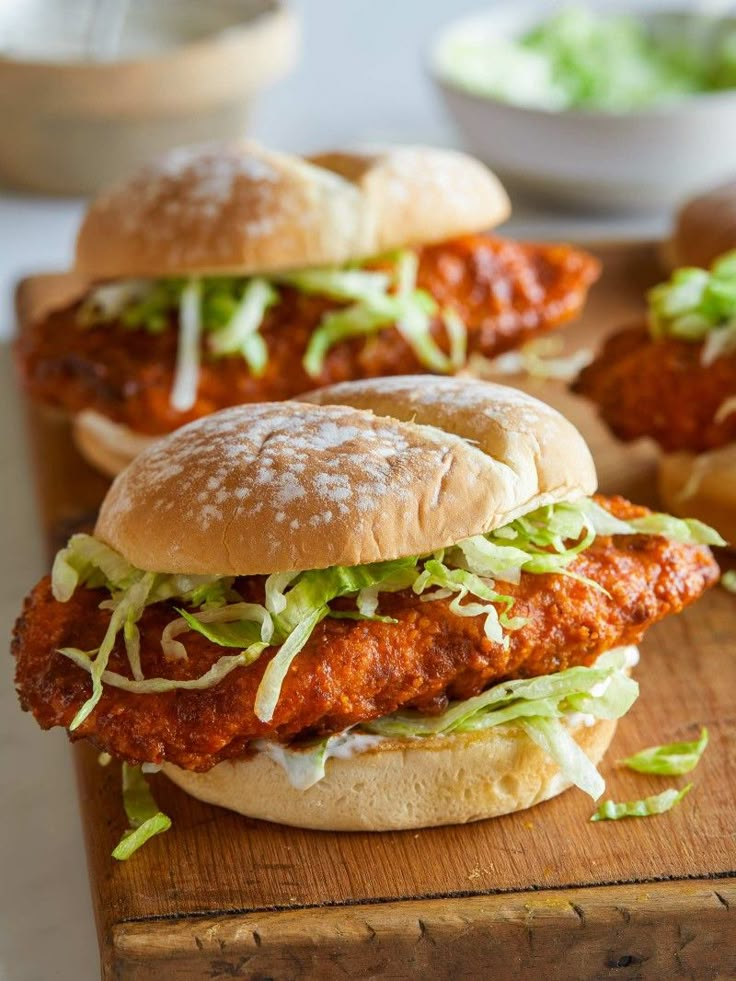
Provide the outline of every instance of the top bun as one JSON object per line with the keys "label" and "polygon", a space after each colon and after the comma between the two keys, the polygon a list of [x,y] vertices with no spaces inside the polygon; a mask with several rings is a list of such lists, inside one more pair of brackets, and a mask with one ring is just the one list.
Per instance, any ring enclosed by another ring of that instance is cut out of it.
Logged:
{"label": "top bun", "polygon": [[678,212],[672,234],[664,249],[666,262],[673,268],[684,266],[695,266],[708,269],[721,254],[736,248],[736,182],[730,182],[689,200]]}
{"label": "top bun", "polygon": [[508,198],[495,176],[482,163],[455,151],[406,146],[367,152],[323,154],[310,159],[269,151],[249,142],[179,148],[144,168],[126,182],[99,196],[88,210],[77,239],[75,271],[91,279],[227,273],[245,275],[343,263],[406,246],[441,241],[461,234],[482,231],[501,223],[510,213]]}
{"label": "top bun", "polygon": [[242,405],[198,420],[148,448],[115,480],[102,506],[95,533],[141,569],[165,573],[251,575],[360,564],[432,552],[475,534],[486,533],[537,507],[591,494],[597,486],[594,465],[582,435],[554,409],[516,390],[479,381],[414,377],[334,386],[312,397],[345,405],[319,405],[294,402]]}

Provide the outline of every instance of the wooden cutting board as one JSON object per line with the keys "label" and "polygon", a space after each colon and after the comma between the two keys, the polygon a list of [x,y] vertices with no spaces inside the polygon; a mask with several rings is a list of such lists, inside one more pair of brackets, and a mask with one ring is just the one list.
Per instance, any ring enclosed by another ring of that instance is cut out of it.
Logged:
{"label": "wooden cutting board", "polygon": [[[645,746],[695,736],[702,724],[709,727],[711,743],[692,778],[696,787],[677,810],[658,818],[591,824],[592,802],[576,789],[521,814],[466,826],[382,834],[309,832],[245,819],[188,798],[159,775],[152,779],[157,800],[174,821],[172,831],[152,841],[126,864],[109,856],[124,827],[118,766],[99,767],[95,751],[76,748],[81,805],[105,979],[248,978],[252,979],[457,978],[736,978],[736,597],[717,587],[692,609],[653,628],[642,646],[641,698],[619,728],[603,770],[610,796],[621,801],[658,792],[674,782],[618,770],[614,761]],[[51,552],[72,528],[91,521],[107,484],[75,455],[66,424],[30,410],[42,513]],[[568,348],[596,345],[605,333],[641,313],[643,289],[661,277],[653,244],[597,246],[606,271],[594,290],[583,321],[566,332]],[[653,451],[648,446],[622,447],[611,441],[586,404],[566,394],[559,383],[531,381],[523,386],[566,412],[582,428],[596,455],[603,490],[654,502]]]}

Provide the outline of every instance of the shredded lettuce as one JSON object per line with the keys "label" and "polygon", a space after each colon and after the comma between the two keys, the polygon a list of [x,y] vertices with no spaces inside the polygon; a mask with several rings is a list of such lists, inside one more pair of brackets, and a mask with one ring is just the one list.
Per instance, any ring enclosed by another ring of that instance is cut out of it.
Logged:
{"label": "shredded lettuce", "polygon": [[698,740],[679,742],[651,747],[619,761],[623,766],[641,773],[672,776],[686,774],[692,771],[698,764],[707,746],[709,737],[707,728],[703,726]]}
{"label": "shredded lettuce", "polygon": [[[392,267],[389,272],[354,267],[310,269],[276,275],[271,278],[215,277],[196,279],[129,280],[92,289],[79,311],[79,325],[89,327],[117,321],[127,328],[159,333],[174,323],[174,314],[179,311],[179,335],[175,375],[170,404],[179,411],[187,411],[195,403],[203,336],[207,335],[205,347],[214,357],[242,356],[254,377],[262,376],[268,364],[268,348],[259,331],[268,309],[280,301],[280,288],[289,287],[308,294],[320,295],[347,304],[325,314],[313,334],[303,360],[306,372],[315,379],[321,374],[327,354],[334,345],[351,337],[368,336],[395,325],[425,367],[443,374],[464,366],[467,355],[467,330],[460,316],[452,309],[441,310],[435,300],[416,285],[418,257],[415,253],[407,250],[382,259]],[[442,318],[451,351],[447,356],[433,338],[431,328],[434,317]]]}
{"label": "shredded lettuce", "polygon": [[171,826],[171,819],[159,810],[140,767],[122,763],[123,802],[129,826],[111,855],[116,859],[123,861],[127,859],[152,837],[168,830]]}
{"label": "shredded lettuce", "polygon": [[122,631],[127,655],[135,684],[145,685],[140,660],[140,638],[136,623],[146,606],[172,598],[178,598],[203,605],[207,609],[226,601],[231,589],[232,577],[161,575],[136,569],[116,551],[93,536],[77,533],[55,557],[52,572],[52,593],[59,602],[69,601],[78,585],[109,590],[110,599],[102,602],[101,607],[112,611],[107,630],[98,649],[88,652],[66,647],[60,651],[90,673],[92,680],[92,694],[76,714],[70,725],[71,730],[78,728],[86,719],[101,697],[103,681],[109,681],[108,663],[118,635]]}
{"label": "shredded lettuce", "polygon": [[278,294],[264,278],[255,278],[246,283],[241,300],[232,317],[226,326],[212,334],[209,344],[211,351],[217,355],[241,354],[254,377],[260,377],[265,370],[268,360],[268,350],[264,340],[258,332],[268,308],[278,301]]}
{"label": "shredded lettuce", "polygon": [[679,803],[692,788],[694,784],[690,783],[680,790],[672,788],[661,793],[643,799],[627,802],[616,802],[609,800],[602,802],[592,816],[590,821],[616,820],[632,817],[644,817],[662,814],[670,810]]}
{"label": "shredded lettuce", "polygon": [[392,278],[390,274],[376,271],[350,268],[348,269],[319,269],[305,270],[280,275],[277,281],[309,294],[315,294],[342,301],[370,302],[376,298],[385,295],[391,286]]}
{"label": "shredded lettuce", "polygon": [[294,659],[306,644],[316,625],[330,612],[324,604],[310,613],[295,626],[268,665],[256,693],[254,708],[255,715],[263,722],[271,721],[280,694],[283,681]]}
{"label": "shredded lettuce", "polygon": [[722,574],[720,581],[720,585],[729,592],[736,594],[736,570],[728,570]]}
{"label": "shredded lettuce", "polygon": [[[258,603],[237,603],[195,615],[182,609],[178,610],[182,617],[181,627],[196,631],[220,646],[244,648],[260,641],[270,643],[274,634],[274,625],[270,612]],[[169,627],[180,626],[180,621],[174,621]]]}
{"label": "shredded lettuce", "polygon": [[648,292],[650,332],[654,338],[671,337],[702,344],[701,361],[706,367],[720,357],[736,353],[736,250],[727,253],[715,262],[710,271],[693,267],[680,268],[673,273],[669,281],[659,284]]}
{"label": "shredded lettuce", "polygon": [[442,312],[443,323],[449,340],[450,351],[449,356],[450,367],[454,370],[460,370],[467,362],[468,346],[467,328],[463,320],[453,308],[447,307]]}
{"label": "shredded lettuce", "polygon": [[306,617],[321,609],[337,597],[357,595],[364,589],[380,586],[382,591],[395,591],[409,587],[416,577],[417,558],[401,559],[350,567],[338,566],[322,570],[313,570],[301,573],[293,580],[285,594],[286,603],[281,611],[273,616],[277,632],[286,636]]}
{"label": "shredded lettuce", "polygon": [[566,718],[572,723],[580,714],[599,719],[619,718],[627,712],[638,695],[638,685],[625,673],[637,649],[621,648],[602,655],[594,666],[573,668],[547,676],[497,685],[478,696],[452,705],[440,716],[425,716],[412,711],[399,712],[358,726],[304,747],[289,747],[265,740],[258,741],[253,748],[267,754],[284,768],[293,786],[303,791],[325,777],[325,762],[332,756],[350,755],[370,749],[388,739],[422,739],[502,726],[520,728],[554,760],[567,780],[596,798],[603,792],[604,784],[595,767],[578,745],[563,722]]}
{"label": "shredded lettuce", "polygon": [[593,667],[575,667],[548,675],[501,683],[472,698],[453,704],[441,714],[430,716],[413,711],[400,711],[375,721],[364,723],[362,728],[369,732],[386,737],[412,738],[478,730],[532,716],[543,718],[558,718],[575,713],[590,714],[600,718],[619,718],[627,712],[638,695],[638,685],[625,673],[629,663],[627,648],[618,648],[602,655]]}
{"label": "shredded lettuce", "polygon": [[437,304],[429,294],[416,289],[413,293],[397,298],[394,302],[398,305],[396,309],[396,328],[416,356],[420,363],[434,372],[445,374],[450,372],[453,367],[449,357],[438,346],[431,333],[432,319],[438,312]]}
{"label": "shredded lettuce", "polygon": [[[382,305],[382,309],[376,309],[375,303],[368,306],[356,304],[327,313],[322,319],[309,341],[303,360],[304,369],[311,378],[318,378],[323,369],[326,357],[331,348],[342,341],[357,337],[372,335],[394,321],[398,311],[396,298],[391,298]],[[390,311],[385,308],[391,306]]]}
{"label": "shredded lettuce", "polygon": [[[722,544],[722,538],[702,523],[658,514],[622,521],[590,499],[542,507],[486,535],[479,535],[432,554],[358,566],[273,574],[265,582],[265,604],[243,603],[231,577],[164,575],[136,569],[112,549],[90,536],[75,535],[55,559],[52,582],[54,594],[61,602],[69,599],[77,585],[107,589],[111,595],[100,606],[113,612],[99,649],[89,652],[67,647],[60,651],[92,676],[92,694],[76,715],[70,728],[78,728],[98,703],[104,683],[139,693],[210,688],[234,669],[252,664],[267,647],[279,648],[267,666],[256,695],[255,712],[264,722],[272,719],[284,679],[318,623],[326,617],[395,621],[379,612],[381,594],[410,588],[426,602],[450,598],[450,609],[460,617],[483,616],[486,636],[495,643],[508,644],[508,632],[523,629],[526,619],[513,615],[514,598],[497,583],[518,583],[522,573],[568,575],[600,590],[601,586],[567,568],[600,535],[660,534],[687,543]],[[240,653],[221,657],[202,677],[178,680],[144,677],[137,624],[146,605],[174,598],[196,609],[178,609],[180,616],[165,626],[160,642],[166,658],[185,659],[188,654],[180,636],[191,630],[226,648],[240,648]],[[122,630],[132,678],[108,669],[109,657]],[[344,596],[355,603],[331,608],[331,602]],[[574,710],[588,711],[581,702]]]}
{"label": "shredded lettuce", "polygon": [[65,602],[70,599],[79,584],[93,588],[104,586],[113,590],[125,590],[140,578],[141,573],[117,552],[93,536],[84,534],[77,534],[72,536],[67,545],[56,554],[52,569],[52,591],[55,599],[60,602]]}
{"label": "shredded lettuce", "polygon": [[587,348],[579,349],[568,355],[564,355],[564,342],[558,337],[541,337],[526,342],[521,348],[507,352],[491,359],[487,359],[478,354],[474,355],[469,365],[470,369],[482,377],[497,375],[517,375],[526,374],[533,378],[572,381],[594,358],[593,350]]}
{"label": "shredded lettuce", "polygon": [[201,353],[200,341],[202,330],[201,301],[202,290],[200,281],[194,279],[188,282],[181,295],[180,302],[180,324],[174,380],[170,398],[171,404],[177,411],[184,412],[190,410],[196,401]]}
{"label": "shredded lettuce", "polygon": [[[268,646],[265,642],[257,642],[235,655],[225,655],[219,658],[203,676],[191,679],[147,678],[141,681],[129,678],[116,672],[105,670],[101,676],[102,683],[137,694],[156,694],[179,690],[205,690],[215,686],[232,671],[240,667],[246,667],[254,662]],[[67,657],[81,668],[91,674],[91,664],[89,655],[77,648],[62,648],[57,652]]]}
{"label": "shredded lettuce", "polygon": [[[311,337],[303,361],[306,372],[315,379],[320,376],[329,350],[337,343],[355,337],[372,335],[394,324],[422,364],[436,372],[447,373],[453,369],[453,361],[438,346],[431,334],[432,318],[440,312],[435,300],[427,293],[417,288],[396,294],[387,293],[371,295],[362,301],[327,313]],[[465,327],[456,315],[451,315],[450,331],[456,360],[465,340],[459,336]]]}
{"label": "shredded lettuce", "polygon": [[714,416],[714,422],[718,423],[722,422],[730,416],[736,413],[736,396],[730,396],[724,400],[718,408]]}
{"label": "shredded lettuce", "polygon": [[645,19],[614,11],[602,11],[574,2],[544,18],[519,37],[506,37],[492,26],[473,20],[447,33],[434,55],[441,75],[475,95],[547,111],[578,109],[616,113],[633,112],[652,106],[660,106],[692,94],[733,86],[736,80],[735,33],[731,19],[715,17],[705,4],[695,11],[659,11],[657,17]]}
{"label": "shredded lettuce", "polygon": [[[431,317],[438,313],[438,306],[430,295],[416,288],[417,254],[405,250],[395,257],[394,275],[357,269],[339,270],[310,270],[279,277],[281,281],[308,293],[316,293],[344,301],[353,301],[351,305],[326,313],[311,338],[303,360],[305,370],[314,379],[321,374],[328,351],[338,342],[354,337],[370,335],[395,324],[426,367],[443,372],[449,371],[452,366],[451,360],[437,346],[430,334]],[[452,341],[454,357],[459,367],[460,350],[464,343],[465,328],[457,315],[446,312],[446,321]],[[396,293],[390,292],[395,280]]]}
{"label": "shredded lettuce", "polygon": [[[438,346],[431,334],[431,320],[439,311],[438,305],[431,295],[417,287],[419,259],[415,252],[405,250],[399,254],[397,264],[397,289],[396,300],[402,307],[396,319],[396,326],[399,332],[412,349],[420,362],[430,369],[439,373],[449,373],[453,367],[452,360]],[[450,315],[450,333],[454,338],[455,354],[459,344],[466,345],[466,338],[458,336],[465,326],[455,313]],[[447,312],[444,320],[447,324]]]}
{"label": "shredded lettuce", "polygon": [[[484,631],[489,640],[499,644],[504,642],[503,627],[511,626],[507,614],[514,601],[510,596],[497,592],[491,584],[473,573],[460,568],[450,569],[436,557],[425,561],[423,571],[416,579],[412,588],[418,594],[422,594],[430,586],[439,586],[444,595],[456,593],[449,607],[455,615],[465,617],[485,616]],[[463,603],[469,594],[486,601],[482,603]],[[526,623],[526,619],[513,624],[510,629],[517,629]],[[437,598],[437,594],[428,594],[423,597],[429,600]],[[504,608],[500,616],[495,604],[501,604]]]}
{"label": "shredded lettuce", "polygon": [[232,577],[221,578],[205,576],[188,577],[192,583],[188,589],[186,584],[181,581],[185,578],[181,576],[170,576],[165,578],[163,583],[159,582],[156,592],[157,599],[164,592],[173,589],[172,596],[180,596],[193,606],[208,609],[217,608],[225,605],[232,594]]}
{"label": "shredded lettuce", "polygon": [[[157,333],[166,328],[167,322],[166,313],[174,300],[169,289],[155,288],[153,281],[142,279],[129,279],[99,285],[90,291],[80,305],[77,320],[81,327],[92,327],[118,319],[126,327],[144,326],[150,333]],[[131,318],[129,311],[136,311],[136,315]]]}
{"label": "shredded lettuce", "polygon": [[595,766],[569,732],[556,718],[537,718],[519,719],[519,725],[526,733],[558,766],[564,777],[595,800],[599,798],[605,789],[605,782]]}
{"label": "shredded lettuce", "polygon": [[[89,669],[92,680],[92,695],[81,707],[75,715],[69,727],[72,731],[80,726],[94,709],[102,695],[102,677],[105,671],[119,631],[127,625],[133,624],[141,615],[155,578],[154,573],[145,573],[143,577],[115,600],[115,604],[106,633],[98,650],[88,655],[90,664]],[[140,665],[135,658],[131,662],[132,674],[140,673]],[[129,656],[131,649],[126,645]]]}
{"label": "shredded lettuce", "polygon": [[625,520],[617,518],[592,499],[587,499],[579,504],[589,519],[596,535],[621,535],[634,534],[657,535],[682,544],[723,546],[727,543],[713,528],[696,519],[681,519],[665,513],[652,512],[641,517]]}
{"label": "shredded lettuce", "polygon": [[[114,322],[132,330],[143,330],[156,335],[172,325],[181,303],[181,296],[188,283],[187,278],[163,278],[154,280],[125,280],[94,287],[80,306],[78,321],[82,327],[100,326]],[[225,328],[232,320],[242,299],[243,289],[248,281],[242,277],[219,276],[200,278],[203,328],[208,331],[218,331]]]}

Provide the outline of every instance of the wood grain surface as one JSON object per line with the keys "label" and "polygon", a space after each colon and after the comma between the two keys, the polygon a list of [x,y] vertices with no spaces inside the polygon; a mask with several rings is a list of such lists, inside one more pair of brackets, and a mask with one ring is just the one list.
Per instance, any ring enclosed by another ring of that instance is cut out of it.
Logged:
{"label": "wood grain surface", "polygon": [[[654,819],[590,824],[593,803],[576,789],[521,814],[466,826],[372,835],[309,832],[248,820],[190,799],[162,777],[152,777],[156,798],[175,823],[172,831],[152,841],[128,863],[115,863],[109,855],[124,826],[117,764],[101,769],[91,748],[77,748],[79,787],[105,977],[127,979],[224,977],[267,978],[449,978],[607,978],[736,978],[736,789],[734,747],[736,732],[736,598],[717,587],[692,609],[653,628],[642,645],[639,701],[620,725],[603,770],[611,797],[621,800],[654,794],[672,783],[617,768],[615,760],[645,746],[695,736],[703,724],[709,727],[711,743],[692,779],[696,787],[676,811]],[[75,526],[89,522],[106,484],[75,456],[65,422],[33,412],[30,431],[36,445],[41,503],[50,550]],[[605,333],[642,313],[642,291],[660,276],[653,245],[610,245],[597,248],[606,268],[581,322],[565,333],[568,347],[597,345]],[[567,394],[559,383],[530,381],[522,386],[562,409],[582,428],[596,456],[602,488],[654,503],[653,452],[650,446],[623,447],[613,442],[584,403]]]}

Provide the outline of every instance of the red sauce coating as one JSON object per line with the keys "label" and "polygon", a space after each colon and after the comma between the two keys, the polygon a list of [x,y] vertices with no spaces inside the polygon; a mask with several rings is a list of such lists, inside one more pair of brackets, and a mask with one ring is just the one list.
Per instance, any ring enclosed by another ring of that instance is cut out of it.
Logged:
{"label": "red sauce coating", "polygon": [[[26,387],[34,399],[75,413],[89,407],[141,433],[161,434],[199,417],[233,404],[287,399],[321,386],[347,380],[427,371],[393,326],[371,336],[337,343],[329,352],[319,378],[312,378],[305,372],[301,361],[311,336],[326,310],[341,306],[337,302],[283,288],[281,301],[268,312],[260,330],[269,350],[269,363],[262,377],[254,379],[242,357],[213,358],[204,353],[197,399],[191,410],[179,413],[170,405],[177,341],[176,323],[159,335],[112,324],[87,329],[78,326],[75,307],[57,312],[25,330],[17,346],[18,361]],[[538,333],[555,327],[577,315],[600,268],[595,258],[565,245],[528,245],[482,236],[469,236],[419,250],[418,284],[435,296],[440,303],[454,306],[468,325],[470,351],[492,357],[514,347]],[[433,325],[433,333],[440,346],[447,350],[446,332],[439,318]]]}
{"label": "red sauce coating", "polygon": [[[443,709],[448,699],[465,699],[504,679],[531,677],[593,662],[600,653],[623,644],[636,644],[650,625],[689,604],[718,579],[718,566],[707,547],[677,544],[659,536],[637,535],[598,539],[569,566],[571,571],[596,581],[610,594],[565,576],[522,574],[520,585],[504,587],[516,600],[513,613],[528,618],[528,624],[509,635],[508,649],[485,638],[482,617],[460,618],[442,600],[423,602],[410,591],[381,596],[381,610],[400,621],[396,624],[327,618],[320,623],[288,671],[272,723],[264,724],[253,715],[255,693],[273,649],[249,667],[238,668],[210,690],[135,695],[106,685],[100,703],[72,737],[86,737],[101,749],[133,762],[167,760],[192,770],[206,770],[221,760],[245,755],[250,739],[263,737],[287,741],[295,737],[334,732],[407,706],[431,713]],[[13,648],[17,661],[16,681],[22,706],[32,712],[42,727],[67,726],[91,692],[90,676],[57,651],[71,645],[87,650],[98,647],[111,614],[97,609],[106,592],[80,588],[67,604],[54,601],[47,577],[32,592],[15,627]],[[161,630],[178,615],[169,603],[148,607],[140,621],[143,671],[146,677],[192,678],[201,676],[224,652],[195,632],[182,635],[189,654],[188,661],[166,661],[160,647]],[[621,518],[647,513],[618,498],[600,500]],[[127,659],[120,641],[111,656],[110,669],[129,675]],[[238,587],[248,598],[260,598],[264,579],[239,580]]]}
{"label": "red sauce coating", "polygon": [[736,441],[736,410],[716,422],[716,416],[721,406],[736,395],[736,355],[722,356],[706,367],[701,362],[702,344],[672,338],[652,339],[645,327],[637,326],[620,331],[609,338],[595,361],[583,370],[572,388],[596,403],[602,418],[618,438],[629,441],[646,436],[656,440],[666,452],[684,451],[699,453],[719,448]]}

